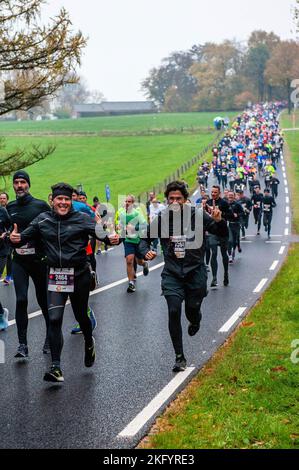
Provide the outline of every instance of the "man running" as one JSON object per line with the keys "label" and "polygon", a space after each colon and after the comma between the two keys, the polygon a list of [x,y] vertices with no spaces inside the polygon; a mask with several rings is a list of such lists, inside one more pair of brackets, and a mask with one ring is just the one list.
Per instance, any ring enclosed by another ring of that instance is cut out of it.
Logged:
{"label": "man running", "polygon": [[[46,324],[46,329],[48,332],[49,321],[48,317],[47,296],[47,267],[42,261],[42,256],[38,245],[34,239],[18,248],[14,249],[12,267],[12,271],[16,296],[16,320],[19,342],[19,346],[15,358],[24,358],[28,357],[27,331],[28,325],[28,298],[29,278],[31,277],[35,287],[37,301],[42,311]],[[29,175],[26,171],[20,170],[15,173],[13,177],[13,186],[16,196],[16,200],[9,203],[7,208],[12,224],[17,224],[21,234],[37,216],[43,212],[48,211],[50,208],[46,202],[34,198],[29,192],[31,183]],[[47,334],[43,349],[44,354],[49,353],[49,346]]]}
{"label": "man running", "polygon": [[263,215],[264,213],[263,222],[264,226],[268,236],[268,240],[272,239],[271,238],[271,226],[273,214],[273,208],[277,207],[276,206],[276,203],[274,198],[270,195],[270,191],[269,189],[265,189],[264,193],[263,204]]}
{"label": "man running", "polygon": [[257,228],[257,234],[259,237],[260,233],[262,217],[262,209],[263,199],[264,199],[259,187],[258,186],[255,190],[251,200],[253,205],[253,212],[255,223],[258,227]]}
{"label": "man running", "polygon": [[124,207],[119,210],[116,215],[115,220],[116,229],[119,234],[121,234],[121,238],[124,238],[124,246],[127,269],[127,272],[129,284],[127,290],[128,293],[134,293],[136,290],[136,274],[137,264],[143,267],[143,273],[146,277],[149,273],[148,262],[144,260],[139,248],[140,242],[139,232],[147,226],[147,222],[141,211],[135,207],[135,197],[129,194],[126,198]]}
{"label": "man running", "polygon": [[[100,239],[108,239],[103,230],[96,230],[96,223],[91,218],[84,214],[73,210],[72,205],[72,197],[73,189],[70,185],[62,183],[52,186],[53,204],[53,210],[45,212],[36,217],[25,231],[18,233],[18,227],[16,223],[10,237],[12,243],[20,245],[27,243],[34,239],[40,240],[49,272],[47,283],[49,311],[49,339],[52,358],[52,365],[49,371],[44,375],[44,380],[50,382],[63,382],[64,378],[61,369],[61,355],[63,344],[62,326],[64,310],[68,297],[70,297],[71,304],[76,318],[80,325],[85,341],[85,352],[84,363],[86,367],[92,367],[95,360],[95,343],[92,333],[92,326],[87,314],[91,277],[90,269],[87,262],[86,249],[90,236],[96,236]],[[116,234],[108,238],[111,244],[119,244],[119,238]]]}
{"label": "man running", "polygon": [[[217,259],[218,253],[218,246],[220,246],[221,253],[223,262],[224,272],[224,285],[226,288],[229,284],[229,276],[228,271],[229,267],[228,248],[228,237],[220,237],[214,234],[209,236],[209,242],[212,253],[211,261],[211,265],[212,273],[213,277],[211,285],[212,288],[216,288],[218,285],[217,277],[218,267],[218,263]],[[211,192],[211,198],[206,205],[206,209],[210,215],[212,214],[214,209],[212,208],[215,206],[221,211],[222,217],[225,221],[233,220],[233,214],[229,205],[227,201],[226,201],[220,197],[221,191],[219,186],[213,186]]]}
{"label": "man running", "polygon": [[186,316],[189,322],[188,333],[191,337],[195,336],[199,330],[202,316],[201,307],[203,300],[207,295],[207,273],[205,263],[205,244],[204,240],[206,231],[220,238],[228,239],[228,231],[226,222],[222,220],[220,209],[214,204],[211,210],[211,218],[205,211],[196,209],[187,203],[189,194],[186,188],[182,182],[176,181],[169,184],[165,193],[169,207],[159,215],[148,228],[148,240],[142,239],[139,249],[145,253],[145,259],[149,260],[154,259],[156,253],[150,250],[151,238],[160,238],[163,249],[165,264],[162,274],[162,292],[168,304],[169,331],[175,353],[175,363],[172,372],[179,372],[185,370],[187,364],[184,354],[182,336],[181,316],[182,304],[185,300],[185,308]]}

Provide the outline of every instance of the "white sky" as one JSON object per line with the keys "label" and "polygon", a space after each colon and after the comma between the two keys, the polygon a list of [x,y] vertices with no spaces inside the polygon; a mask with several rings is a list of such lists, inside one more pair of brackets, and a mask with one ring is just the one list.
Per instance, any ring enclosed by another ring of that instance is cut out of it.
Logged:
{"label": "white sky", "polygon": [[162,59],[177,50],[186,50],[195,44],[201,44],[207,41],[220,42],[225,39],[247,40],[252,31],[258,29],[273,31],[283,39],[295,39],[291,10],[296,0],[82,0],[49,0],[49,4],[43,10],[52,17],[63,5],[69,13],[75,29],[80,29],[89,39],[84,53],[81,74],[86,78],[89,88],[101,90],[109,101],[124,100],[143,100],[140,83],[148,74],[150,69],[159,65]]}

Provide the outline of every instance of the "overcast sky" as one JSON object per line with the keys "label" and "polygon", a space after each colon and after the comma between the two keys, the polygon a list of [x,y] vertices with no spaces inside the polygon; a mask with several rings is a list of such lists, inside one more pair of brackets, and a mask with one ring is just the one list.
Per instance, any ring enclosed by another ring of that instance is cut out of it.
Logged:
{"label": "overcast sky", "polygon": [[44,11],[52,17],[63,5],[69,13],[75,29],[80,29],[89,39],[84,54],[81,73],[87,80],[89,88],[101,90],[109,101],[124,100],[143,100],[144,96],[140,89],[140,83],[148,74],[150,69],[159,65],[162,59],[177,50],[186,50],[195,44],[201,44],[207,41],[220,42],[225,39],[236,39],[245,41],[253,30],[258,29],[273,31],[284,39],[295,38],[291,9],[296,0],[133,0],[50,0]]}

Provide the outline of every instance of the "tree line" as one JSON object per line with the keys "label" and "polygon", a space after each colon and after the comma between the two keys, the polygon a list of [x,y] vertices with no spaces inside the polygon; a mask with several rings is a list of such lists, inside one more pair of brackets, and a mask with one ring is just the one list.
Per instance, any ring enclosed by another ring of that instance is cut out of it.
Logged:
{"label": "tree line", "polygon": [[254,103],[267,100],[275,100],[288,101],[289,112],[292,108],[291,95],[292,91],[291,84],[293,80],[299,78],[299,42],[291,40],[283,40],[273,32],[269,33],[261,30],[255,30],[250,36],[248,42],[244,43],[230,40],[226,40],[219,44],[208,42],[202,45],[195,45],[186,51],[173,52],[167,57],[163,59],[160,66],[152,69],[147,77],[142,83],[142,88],[148,98],[152,100],[165,112],[227,111],[244,109],[250,101]]}

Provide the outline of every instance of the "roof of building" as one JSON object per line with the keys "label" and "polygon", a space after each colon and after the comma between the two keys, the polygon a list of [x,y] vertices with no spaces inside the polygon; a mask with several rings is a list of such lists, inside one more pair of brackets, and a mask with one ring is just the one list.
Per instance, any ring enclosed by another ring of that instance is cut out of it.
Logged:
{"label": "roof of building", "polygon": [[75,105],[75,111],[79,113],[90,112],[116,112],[137,111],[151,111],[156,109],[154,103],[151,101],[145,101],[123,102],[112,102],[104,101],[98,104],[81,104]]}

